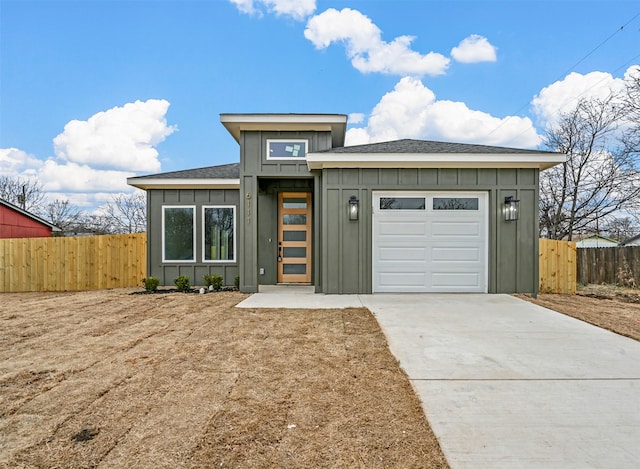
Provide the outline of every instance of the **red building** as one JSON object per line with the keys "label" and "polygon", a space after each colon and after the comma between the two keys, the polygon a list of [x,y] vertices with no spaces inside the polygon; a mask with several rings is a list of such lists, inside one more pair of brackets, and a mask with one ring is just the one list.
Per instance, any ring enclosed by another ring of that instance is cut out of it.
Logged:
{"label": "red building", "polygon": [[60,231],[59,228],[43,219],[16,206],[6,201],[0,199],[0,238],[50,237],[53,231]]}

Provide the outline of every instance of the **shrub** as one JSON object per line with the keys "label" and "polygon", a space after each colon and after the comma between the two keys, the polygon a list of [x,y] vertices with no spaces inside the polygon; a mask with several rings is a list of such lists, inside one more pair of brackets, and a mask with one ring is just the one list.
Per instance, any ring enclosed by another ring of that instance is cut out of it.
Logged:
{"label": "shrub", "polygon": [[174,281],[174,283],[179,291],[184,292],[189,292],[191,289],[190,278],[187,276],[178,276]]}
{"label": "shrub", "polygon": [[223,277],[221,275],[215,274],[207,274],[203,275],[204,282],[206,286],[212,286],[215,291],[219,291],[221,289],[223,281]]}
{"label": "shrub", "polygon": [[160,281],[158,278],[151,276],[150,277],[144,278],[142,280],[142,284],[145,290],[149,292],[152,292],[157,291]]}
{"label": "shrub", "polygon": [[223,277],[220,275],[214,274],[212,277],[212,285],[215,291],[219,291],[221,289],[223,282]]}
{"label": "shrub", "polygon": [[239,289],[240,283],[240,276],[238,275],[236,275],[234,280],[234,284],[237,289]]}

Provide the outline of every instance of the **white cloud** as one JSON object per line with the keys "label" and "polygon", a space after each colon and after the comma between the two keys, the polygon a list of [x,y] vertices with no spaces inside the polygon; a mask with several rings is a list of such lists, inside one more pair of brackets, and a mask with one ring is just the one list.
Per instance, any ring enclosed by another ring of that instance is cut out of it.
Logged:
{"label": "white cloud", "polygon": [[237,8],[240,12],[248,14],[254,14],[257,12],[253,0],[230,0]]}
{"label": "white cloud", "polygon": [[16,148],[6,148],[4,149],[0,149],[0,175],[11,177],[23,176],[27,176],[26,172],[32,172],[42,165],[42,161],[38,160],[36,157]]}
{"label": "white cloud", "polygon": [[365,117],[365,114],[361,113],[350,113],[348,116],[348,123],[351,124],[359,124],[363,122]]}
{"label": "white cloud", "polygon": [[[552,125],[556,123],[561,114],[571,111],[576,105],[580,98],[596,98],[603,99],[608,97],[613,92],[621,91],[624,87],[624,79],[615,78],[609,73],[596,71],[584,75],[574,72],[544,88],[532,99],[533,110],[543,125]],[[628,68],[625,77],[629,77],[636,65]]]}
{"label": "white cloud", "polygon": [[424,76],[444,74],[451,60],[439,53],[431,52],[424,55],[410,49],[413,36],[399,36],[389,43],[382,40],[381,31],[368,17],[356,10],[345,8],[341,11],[331,8],[309,19],[304,34],[307,39],[313,43],[316,48],[323,49],[336,42],[343,42],[346,47],[347,54],[355,68],[363,73],[376,72],[388,74]]}
{"label": "white cloud", "polygon": [[230,0],[242,13],[251,14],[255,14],[262,15],[261,7],[280,16],[289,16],[297,20],[302,20],[312,14],[316,9],[316,4],[315,0]]}
{"label": "white cloud", "polygon": [[394,90],[384,95],[380,101],[374,108],[365,127],[353,128],[347,131],[346,144],[351,145],[386,141],[406,138],[449,141],[530,148],[537,146],[541,141],[530,119],[513,116],[501,119],[480,111],[469,109],[464,103],[444,100],[437,100],[435,94],[419,80],[411,77],[404,77],[396,85]]}
{"label": "white cloud", "polygon": [[165,100],[150,99],[144,102],[138,101],[95,114],[86,121],[73,120],[66,124],[63,132],[53,139],[54,149],[57,157],[65,161],[94,167],[135,171],[158,171],[161,165],[158,159],[158,152],[154,147],[175,131],[176,127],[167,125],[166,114],[170,103]]}
{"label": "white cloud", "polygon": [[487,38],[476,34],[473,34],[462,40],[457,47],[454,47],[451,51],[451,55],[456,61],[464,63],[490,62],[494,62],[497,60],[496,53],[496,47],[490,44]]}
{"label": "white cloud", "polygon": [[131,192],[132,188],[126,184],[126,179],[135,175],[135,173],[124,171],[95,169],[87,165],[83,165],[71,162],[71,163],[60,164],[52,159],[48,159],[43,165],[38,172],[38,179],[43,185],[46,192],[97,192],[101,191],[108,192],[119,192],[124,191]]}
{"label": "white cloud", "polygon": [[138,101],[95,114],[86,121],[71,120],[53,142],[56,156],[45,159],[40,159],[17,148],[0,149],[0,174],[16,177],[25,177],[34,179],[41,183],[49,199],[68,200],[76,206],[89,209],[104,203],[114,193],[130,193],[136,190],[126,184],[126,179],[141,171],[148,172],[160,170],[158,152],[154,147],[175,131],[175,127],[167,125],[165,116],[170,104],[164,100],[149,100],[145,102]]}

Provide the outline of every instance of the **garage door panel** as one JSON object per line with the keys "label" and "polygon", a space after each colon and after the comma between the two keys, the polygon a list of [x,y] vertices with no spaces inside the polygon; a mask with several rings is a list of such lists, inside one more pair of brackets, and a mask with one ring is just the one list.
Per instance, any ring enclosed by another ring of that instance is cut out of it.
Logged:
{"label": "garage door panel", "polygon": [[405,273],[407,272],[397,273],[388,272],[379,275],[379,285],[382,287],[419,287],[424,289],[426,278],[426,274],[422,273]]}
{"label": "garage door panel", "polygon": [[431,260],[435,262],[464,262],[466,263],[471,262],[478,263],[481,259],[481,247],[460,247],[450,246],[448,247],[434,247],[431,251]]}
{"label": "garage door panel", "polygon": [[469,288],[480,288],[480,275],[476,272],[469,272],[465,273],[459,272],[433,272],[431,276],[431,286],[438,288],[456,289]]}
{"label": "garage door panel", "polygon": [[420,261],[425,262],[427,251],[425,247],[382,247],[378,249],[379,255],[378,259],[383,262],[386,261]]}
{"label": "garage door panel", "polygon": [[427,223],[424,221],[414,221],[400,218],[390,221],[381,221],[378,226],[378,233],[380,237],[391,236],[424,236],[427,231]]}
{"label": "garage door panel", "polygon": [[[461,192],[457,193],[408,191],[389,193],[374,192],[373,245],[373,292],[487,292],[487,237],[487,193],[473,192]],[[387,207],[380,208],[380,198],[398,199],[425,197],[425,208],[400,210]],[[447,201],[470,200],[477,201],[472,208],[456,209],[454,204],[444,209],[434,202],[434,197]]]}
{"label": "garage door panel", "polygon": [[476,237],[480,236],[481,228],[479,222],[443,222],[435,221],[431,224],[432,228],[431,232],[433,236],[437,236]]}

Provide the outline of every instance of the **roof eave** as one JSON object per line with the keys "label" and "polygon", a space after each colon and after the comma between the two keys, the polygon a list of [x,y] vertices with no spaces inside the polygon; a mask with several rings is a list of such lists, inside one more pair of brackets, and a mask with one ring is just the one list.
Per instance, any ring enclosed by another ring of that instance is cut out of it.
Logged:
{"label": "roof eave", "polygon": [[541,153],[540,155],[532,154],[447,154],[443,153],[431,154],[399,153],[338,153],[325,152],[321,153],[309,153],[306,158],[308,170],[316,170],[328,168],[535,168],[543,170],[565,162],[567,157],[562,154]]}
{"label": "roof eave", "polygon": [[154,189],[178,189],[182,188],[195,189],[240,189],[240,179],[233,179],[193,178],[155,178],[133,177],[127,179],[127,184],[137,188],[145,190]]}
{"label": "roof eave", "polygon": [[1,199],[0,203],[8,208],[13,210],[41,224],[46,226],[52,230],[52,231],[57,232],[62,231],[59,227],[36,215],[29,212],[5,200]]}
{"label": "roof eave", "polygon": [[344,145],[347,121],[347,115],[343,114],[220,114],[220,120],[223,125],[239,144],[241,131],[330,131],[332,136],[332,147],[340,147]]}

